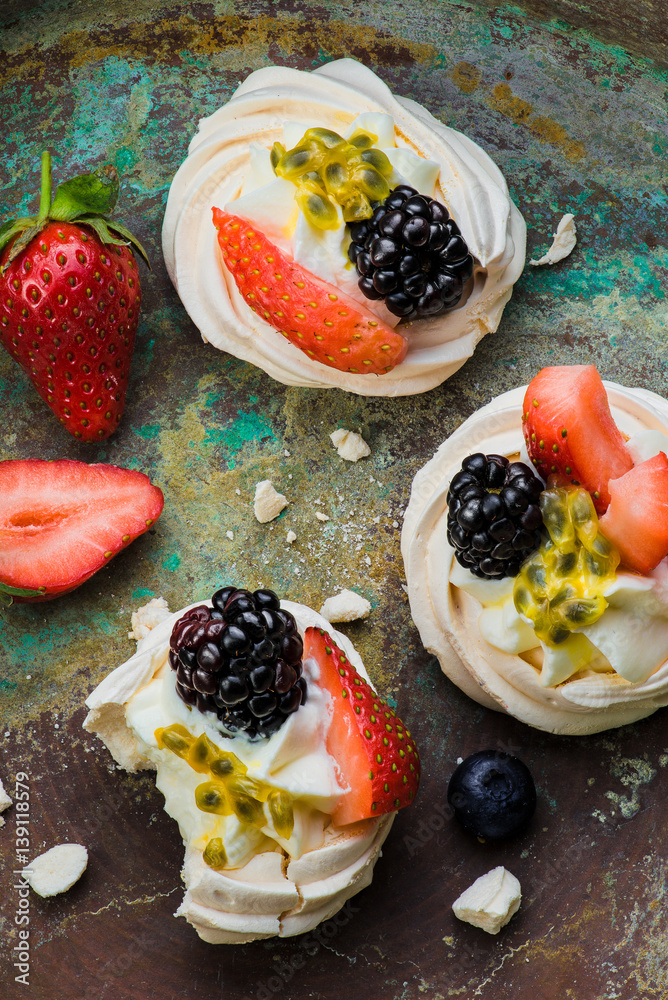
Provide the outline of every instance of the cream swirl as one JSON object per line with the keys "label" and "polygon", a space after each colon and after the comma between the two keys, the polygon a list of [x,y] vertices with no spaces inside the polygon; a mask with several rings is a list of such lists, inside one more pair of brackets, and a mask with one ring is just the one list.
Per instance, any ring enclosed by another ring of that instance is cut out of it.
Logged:
{"label": "cream swirl", "polygon": [[[402,547],[412,616],[426,648],[438,657],[443,672],[469,696],[488,708],[506,712],[541,730],[568,735],[590,734],[634,722],[668,704],[668,659],[646,679],[635,684],[612,670],[583,670],[563,683],[552,686],[541,685],[540,649],[524,655],[501,650],[484,639],[480,630],[481,602],[450,581],[455,554],[446,537],[447,506],[446,499],[449,483],[467,455],[477,452],[518,455],[522,447],[521,414],[526,386],[502,394],[465,421],[440,447],[432,459],[419,471],[414,480],[402,534]],[[647,430],[668,433],[668,401],[644,389],[633,389],[605,382],[612,414],[620,430],[628,437]],[[606,630],[605,611],[598,628]]]}
{"label": "cream swirl", "polygon": [[[420,104],[396,97],[374,73],[354,60],[342,59],[309,73],[276,66],[255,71],[241,84],[229,102],[200,123],[187,157],[172,181],[163,227],[163,251],[167,269],[184,305],[206,342],[256,365],[284,384],[320,388],[338,387],[361,395],[406,395],[426,391],[448,378],[470,357],[482,336],[496,329],[513,287],[525,264],[526,224],[509,196],[505,178],[487,154],[469,138],[437,121]],[[410,345],[405,360],[383,376],[367,376],[338,371],[315,362],[262,321],[241,298],[234,281],[221,263],[210,208],[223,206],[237,198],[251,170],[251,146],[256,143],[268,149],[282,137],[284,123],[295,120],[344,133],[357,116],[367,112],[391,115],[399,144],[439,166],[435,197],[447,204],[475,259],[471,291],[458,307],[441,316],[404,325]]]}
{"label": "cream swirl", "polygon": [[[87,699],[89,711],[83,727],[101,737],[117,762],[127,770],[156,769],[156,784],[165,797],[165,809],[177,822],[187,850],[182,874],[187,891],[178,912],[190,922],[204,940],[217,943],[237,943],[275,935],[289,936],[307,931],[337,912],[347,899],[370,883],[376,859],[396,813],[338,828],[333,825],[329,814],[345,792],[336,763],[326,750],[326,737],[331,717],[329,694],[317,684],[319,673],[316,660],[304,659],[303,669],[309,685],[309,699],[270,739],[252,742],[242,737],[222,738],[213,716],[189,710],[175,692],[174,677],[167,658],[172,627],[187,608],[168,616],[139,641],[136,654],[106,677]],[[232,751],[247,765],[249,775],[290,793],[294,802],[295,828],[289,840],[282,839],[269,825],[261,830],[241,825],[235,816],[218,816],[198,810],[193,791],[204,778],[179,757],[158,747],[154,730],[176,723],[184,725],[194,737],[204,733],[223,750]],[[362,676],[368,679],[363,663],[350,641],[310,608],[284,600],[282,607],[293,614],[302,634],[309,625],[326,628]],[[227,855],[233,867],[220,871],[207,867],[202,852],[209,838],[223,836]]]}

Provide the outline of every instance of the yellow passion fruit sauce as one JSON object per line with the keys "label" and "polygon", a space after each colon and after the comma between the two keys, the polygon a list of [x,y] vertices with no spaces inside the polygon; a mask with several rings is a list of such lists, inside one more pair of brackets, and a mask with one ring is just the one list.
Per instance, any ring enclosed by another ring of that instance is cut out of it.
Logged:
{"label": "yellow passion fruit sauce", "polygon": [[390,190],[388,179],[394,170],[387,156],[373,145],[378,137],[359,128],[347,141],[335,132],[322,128],[312,128],[307,130],[298,144],[288,151],[281,143],[275,142],[271,152],[271,162],[276,174],[298,186],[295,198],[304,215],[313,226],[321,230],[337,229],[339,222],[339,215],[335,206],[340,205],[345,223],[353,223],[369,218],[372,214],[371,202],[384,201]]}
{"label": "yellow passion fruit sauce", "polygon": [[[240,823],[262,829],[270,821],[279,837],[289,840],[294,826],[292,799],[289,793],[248,775],[246,766],[234,753],[221,750],[204,733],[195,738],[181,723],[155,729],[155,737],[159,748],[168,750],[183,759],[197,772],[210,775],[210,779],[197,786],[195,793],[196,804],[201,811],[226,816],[235,814]],[[210,839],[203,853],[204,860],[211,868],[220,869],[227,867],[227,858],[222,837]]]}
{"label": "yellow passion fruit sauce", "polygon": [[590,494],[582,488],[568,489],[559,487],[546,489],[540,496],[540,506],[546,531],[538,551],[524,563],[515,581],[513,594],[516,610],[531,621],[538,638],[553,647],[566,640],[573,631],[592,624],[600,618],[608,604],[602,593],[614,580],[620,560],[620,554],[599,531],[597,515]]}

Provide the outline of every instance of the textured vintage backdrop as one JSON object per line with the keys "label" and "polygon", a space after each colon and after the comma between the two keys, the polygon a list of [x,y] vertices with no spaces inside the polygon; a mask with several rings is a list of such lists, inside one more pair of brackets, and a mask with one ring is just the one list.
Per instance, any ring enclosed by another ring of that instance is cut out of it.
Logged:
{"label": "textured vintage backdrop", "polygon": [[[16,771],[30,772],[33,853],[66,840],[82,840],[90,850],[90,869],[71,893],[51,900],[31,899],[31,986],[12,982],[14,811],[0,834],[1,995],[54,1000],[156,1000],[160,998],[437,998],[619,1000],[668,997],[666,866],[668,737],[665,711],[635,726],[585,739],[554,738],[476,706],[449,683],[422,648],[401,587],[400,528],[413,474],[466,416],[497,393],[525,382],[542,364],[595,362],[604,377],[668,392],[666,30],[662,2],[519,0],[512,6],[432,0],[211,2],[10,0],[2,7],[0,208],[3,218],[35,207],[40,151],[51,148],[57,177],[112,160],[123,177],[120,208],[149,251],[154,271],[143,274],[144,300],[125,418],[116,435],[99,447],[81,445],[63,431],[7,355],[0,357],[0,459],[33,456],[110,462],[147,471],[166,493],[165,513],[155,528],[75,593],[50,604],[14,607],[0,614],[0,774],[11,791]],[[580,241],[574,255],[551,269],[526,269],[498,330],[447,384],[418,398],[366,400],[339,392],[287,389],[248,365],[203,345],[167,279],[160,252],[160,227],[167,191],[199,119],[217,108],[251,70],[276,62],[306,70],[343,55],[362,59],[395,89],[478,141],[498,162],[528,223],[529,257],[542,254],[563,211],[576,215]],[[339,586],[353,586],[373,602],[371,619],[346,629],[363,653],[375,683],[412,726],[423,754],[424,780],[417,804],[399,816],[371,887],[318,936],[237,947],[208,946],[172,914],[180,898],[181,841],[150,776],[117,772],[104,748],[82,731],[83,701],[95,683],[133,651],[127,636],[131,609],[161,594],[174,610],[230,580],[253,586],[262,583],[315,607]],[[447,781],[457,758],[485,746],[509,747],[530,763],[539,788],[539,806],[530,833],[503,847],[480,846],[442,815]],[[477,875],[502,862],[522,880],[523,908],[497,939],[454,921],[450,903]],[[269,477],[292,501],[280,520],[263,527],[251,515],[254,484]],[[327,437],[337,425],[361,429],[373,448],[371,457],[355,466],[339,461]],[[284,542],[289,527],[299,538],[291,549]],[[319,500],[330,521],[313,518]]]}

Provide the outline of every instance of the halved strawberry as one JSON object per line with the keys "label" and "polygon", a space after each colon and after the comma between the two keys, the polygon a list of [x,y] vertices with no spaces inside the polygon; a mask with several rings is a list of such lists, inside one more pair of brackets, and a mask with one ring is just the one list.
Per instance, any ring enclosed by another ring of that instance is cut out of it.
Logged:
{"label": "halved strawberry", "polygon": [[393,710],[373,690],[325,631],[310,626],[305,633],[304,658],[315,657],[320,669],[320,683],[331,695],[334,711],[327,737],[327,749],[336,761],[343,781],[351,789],[342,798],[331,818],[339,826],[391,812],[410,804],[418,788],[420,769],[419,757],[409,732]]}
{"label": "halved strawberry", "polygon": [[252,225],[240,218],[213,207],[213,220],[218,232],[218,241],[225,265],[233,276],[241,294],[252,310],[313,359],[329,367],[358,374],[384,374],[404,359],[407,349],[407,340],[377,317],[333,286],[315,276],[287,256]]}
{"label": "halved strawberry", "polygon": [[12,460],[0,462],[0,601],[4,595],[20,602],[43,601],[65,594],[84,582],[158,519],[164,504],[163,493],[142,473],[105,464],[89,464],[65,459],[57,461],[31,460]]}
{"label": "halved strawberry", "polygon": [[611,414],[605,389],[595,366],[576,366],[557,366],[542,369],[528,386],[523,405],[523,430],[529,457],[542,477],[554,476],[562,482],[582,486],[590,492],[599,513],[605,512],[609,502],[608,480],[623,476],[634,464]]}
{"label": "halved strawberry", "polygon": [[661,452],[654,457],[636,466],[621,477],[610,481],[609,486],[611,500],[607,512],[600,520],[600,530],[619,550],[623,565],[642,574],[648,574],[668,553],[668,458]]}

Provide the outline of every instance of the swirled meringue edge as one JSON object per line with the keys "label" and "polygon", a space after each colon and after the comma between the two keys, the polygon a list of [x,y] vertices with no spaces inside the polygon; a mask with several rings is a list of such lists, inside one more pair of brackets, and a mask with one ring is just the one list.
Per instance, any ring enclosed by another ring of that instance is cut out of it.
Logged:
{"label": "swirled meringue edge", "polygon": [[[496,329],[525,261],[526,228],[523,218],[511,200],[502,174],[487,154],[469,138],[441,124],[416,102],[395,97],[373,72],[355,60],[342,59],[309,72],[271,66],[252,73],[224,106],[203,121],[171,185],[163,226],[163,253],[170,277],[204,341],[256,365],[284,384],[317,388],[338,387],[361,395],[394,396],[428,391],[449,377],[469,358],[483,335]],[[383,376],[354,375],[316,363],[256,316],[240,296],[234,280],[221,263],[210,212],[213,205],[223,206],[238,195],[248,166],[251,141],[269,146],[280,137],[284,122],[294,119],[342,131],[365,110],[392,114],[398,136],[420,154],[440,164],[440,175],[436,193],[448,205],[477,261],[470,295],[458,307],[441,316],[408,325],[409,348],[405,361]]]}
{"label": "swirled meringue edge", "polygon": [[[290,859],[281,849],[260,851],[239,868],[216,872],[205,864],[200,849],[187,840],[182,876],[186,889],[184,898],[175,915],[185,917],[203,940],[212,943],[241,943],[273,936],[291,936],[304,933],[335,914],[349,898],[371,882],[375,863],[397,813],[392,813],[344,827],[327,826],[323,845]],[[173,625],[189,608],[184,608],[166,618],[137,643],[137,653],[103,679],[86,701],[89,712],[82,726],[101,738],[119,765],[131,771],[156,768],[156,763],[126,723],[126,707],[131,697],[146,688],[163,671]],[[351,642],[311,608],[284,600],[280,605],[295,616],[301,632],[310,625],[326,629],[363,677],[369,680],[363,662]],[[299,711],[289,718],[277,735],[291,727],[297,737]]]}
{"label": "swirled meringue edge", "polygon": [[[535,728],[564,735],[587,735],[635,722],[668,705],[668,661],[646,681],[634,685],[615,674],[606,673],[576,678],[551,689],[540,686],[538,672],[520,657],[494,648],[482,638],[478,626],[481,603],[448,582],[455,553],[446,538],[447,507],[446,498],[449,483],[467,455],[477,452],[517,455],[522,445],[521,414],[526,385],[502,394],[468,418],[439,448],[434,456],[415,476],[402,532],[401,548],[406,572],[411,613],[425,647],[438,658],[443,672],[465,693],[485,707],[508,713]],[[650,391],[604,382],[614,420],[626,436],[647,429],[668,433],[668,402]]]}

